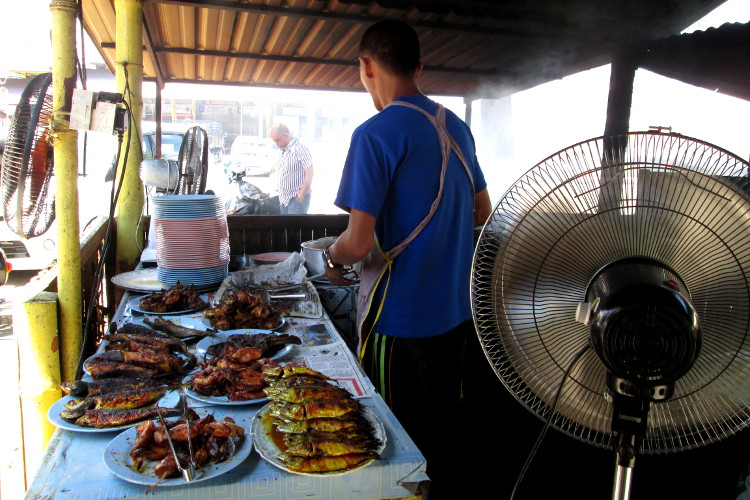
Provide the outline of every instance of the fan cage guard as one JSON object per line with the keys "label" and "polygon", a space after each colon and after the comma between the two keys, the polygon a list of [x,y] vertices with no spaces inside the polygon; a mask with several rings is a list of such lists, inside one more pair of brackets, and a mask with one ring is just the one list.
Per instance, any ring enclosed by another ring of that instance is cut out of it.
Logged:
{"label": "fan cage guard", "polygon": [[44,234],[50,227],[55,217],[55,186],[53,148],[50,135],[50,126],[53,114],[53,98],[51,86],[52,73],[42,73],[31,80],[24,90],[15,111],[9,127],[2,162],[0,177],[0,185],[2,189],[3,216],[8,227],[21,237],[30,238]]}
{"label": "fan cage guard", "polygon": [[[504,386],[530,411],[540,418],[548,419],[564,375],[576,354],[590,344],[588,327],[575,321],[577,304],[584,301],[592,278],[609,263],[635,255],[657,260],[675,271],[686,285],[701,322],[703,345],[699,358],[689,372],[676,382],[674,395],[669,401],[652,403],[640,453],[653,454],[693,449],[722,439],[748,426],[750,393],[748,330],[750,323],[750,204],[747,162],[711,144],[676,134],[636,132],[629,134],[596,138],[568,147],[534,166],[505,193],[480,233],[474,257],[471,288],[475,325],[484,353]],[[602,448],[612,449],[612,406],[606,390],[606,370],[592,347],[587,349],[565,381],[550,425],[575,438]]]}

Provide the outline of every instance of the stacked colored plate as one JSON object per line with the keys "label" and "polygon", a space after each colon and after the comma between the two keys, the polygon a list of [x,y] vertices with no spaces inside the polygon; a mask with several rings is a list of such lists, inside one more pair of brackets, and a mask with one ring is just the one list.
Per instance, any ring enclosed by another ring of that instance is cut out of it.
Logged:
{"label": "stacked colored plate", "polygon": [[229,253],[228,230],[225,211],[219,198],[213,195],[166,195],[153,197],[154,209],[154,227],[156,238],[157,275],[160,282],[173,286],[178,283],[197,286],[220,284],[228,274]]}

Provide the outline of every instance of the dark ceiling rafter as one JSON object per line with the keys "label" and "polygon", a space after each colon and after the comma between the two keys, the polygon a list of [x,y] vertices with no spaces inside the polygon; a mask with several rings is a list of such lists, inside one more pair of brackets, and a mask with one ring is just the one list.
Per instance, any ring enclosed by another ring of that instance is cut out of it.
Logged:
{"label": "dark ceiling rafter", "polygon": [[160,89],[163,89],[165,84],[163,72],[155,49],[152,36],[145,16],[143,16],[143,31],[144,39],[146,44],[144,49],[152,60],[156,73],[155,79]]}
{"label": "dark ceiling rafter", "polygon": [[[245,53],[226,51],[196,49],[172,47],[152,47],[154,54],[165,53],[170,53],[188,55],[223,57],[242,59],[249,59],[279,62],[290,62],[329,65],[349,66],[353,67],[358,65],[357,61],[333,59],[263,54],[255,53]],[[489,77],[494,77],[512,74],[507,72],[489,70],[489,71],[466,68],[424,65],[424,71],[447,73],[470,74]],[[104,43],[100,46],[105,49],[115,49],[117,44],[111,43]],[[143,48],[148,51],[148,46]]]}
{"label": "dark ceiling rafter", "polygon": [[[154,2],[169,5],[199,8],[209,8],[268,15],[276,17],[296,17],[315,20],[336,21],[364,24],[370,24],[383,19],[383,17],[364,14],[351,14],[326,10],[315,10],[247,3],[231,2],[223,0],[153,0]],[[443,22],[416,21],[405,18],[408,11],[397,7],[392,7],[405,12],[400,17],[405,20],[416,29],[451,31],[465,33],[475,33],[481,35],[491,35],[517,37],[526,37],[533,36],[540,39],[554,39],[560,36],[559,29],[552,29],[548,26],[535,30],[523,29],[512,26],[490,26],[479,24],[459,24]]]}

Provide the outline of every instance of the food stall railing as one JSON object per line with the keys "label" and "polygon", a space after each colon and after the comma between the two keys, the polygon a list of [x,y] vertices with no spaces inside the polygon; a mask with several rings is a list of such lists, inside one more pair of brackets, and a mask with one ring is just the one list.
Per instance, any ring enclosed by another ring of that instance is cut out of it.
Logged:
{"label": "food stall railing", "polygon": [[230,251],[232,255],[250,255],[267,252],[299,252],[301,248],[301,243],[329,236],[338,236],[346,229],[348,222],[348,213],[337,215],[227,215]]}

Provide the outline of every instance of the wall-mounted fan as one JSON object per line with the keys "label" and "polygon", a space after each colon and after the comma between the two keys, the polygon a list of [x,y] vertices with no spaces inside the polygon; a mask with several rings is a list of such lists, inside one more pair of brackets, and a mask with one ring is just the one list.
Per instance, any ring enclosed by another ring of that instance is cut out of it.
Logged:
{"label": "wall-mounted fan", "polygon": [[51,84],[52,78],[51,72],[35,76],[24,89],[10,124],[4,150],[0,180],[0,188],[2,192],[3,213],[6,224],[17,234],[25,238],[31,238],[45,233],[50,227],[55,217],[54,156],[50,133],[50,125],[53,109],[53,100]]}
{"label": "wall-mounted fan", "polygon": [[750,424],[750,330],[750,208],[748,163],[716,146],[675,134],[641,132],[589,140],[562,150],[533,167],[505,193],[479,235],[472,271],[474,319],[481,346],[496,375],[517,401],[558,430],[582,442],[615,451],[613,498],[628,498],[635,456],[690,450],[725,439]]}

